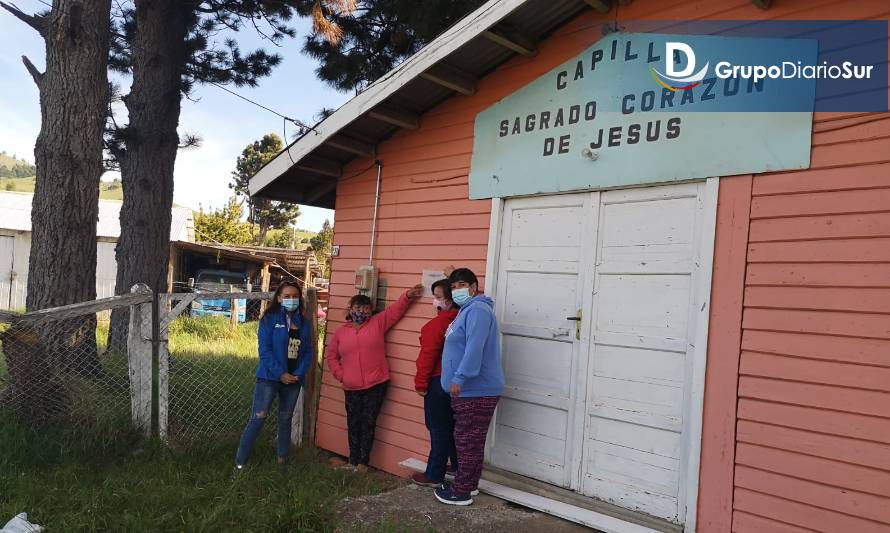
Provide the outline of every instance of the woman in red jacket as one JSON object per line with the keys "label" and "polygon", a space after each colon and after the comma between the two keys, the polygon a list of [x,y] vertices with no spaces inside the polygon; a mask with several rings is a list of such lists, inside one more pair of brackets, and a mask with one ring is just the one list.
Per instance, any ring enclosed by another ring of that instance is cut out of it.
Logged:
{"label": "woman in red jacket", "polygon": [[442,279],[432,284],[433,304],[436,316],[422,327],[420,335],[420,350],[416,363],[415,389],[424,399],[425,424],[430,434],[430,450],[425,472],[412,475],[413,482],[421,486],[439,487],[444,481],[447,464],[450,460],[452,467],[457,468],[457,457],[453,434],[454,428],[454,417],[449,393],[443,390],[440,382],[442,350],[444,346],[446,330],[457,315],[458,311],[451,299],[450,283],[448,279]]}
{"label": "woman in red jacket", "polygon": [[357,294],[351,298],[347,312],[347,323],[338,328],[329,342],[325,352],[325,359],[334,377],[340,382],[345,393],[349,451],[349,465],[363,471],[367,469],[374,440],[376,421],[380,411],[390,377],[384,349],[385,334],[402,318],[411,303],[422,296],[423,286],[417,285],[401,295],[399,299],[382,312],[372,316],[372,303],[369,297]]}

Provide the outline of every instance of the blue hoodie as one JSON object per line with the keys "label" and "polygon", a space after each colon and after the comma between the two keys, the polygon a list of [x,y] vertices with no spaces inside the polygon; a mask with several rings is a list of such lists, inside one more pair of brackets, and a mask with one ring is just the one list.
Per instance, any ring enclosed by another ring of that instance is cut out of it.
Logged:
{"label": "blue hoodie", "polygon": [[478,294],[461,307],[459,313],[447,330],[442,358],[441,384],[446,393],[453,383],[461,386],[460,398],[473,397],[498,396],[503,393],[504,377],[501,362],[499,331],[493,308],[494,302],[484,294]]}
{"label": "blue hoodie", "polygon": [[[256,372],[256,377],[263,380],[278,381],[283,373],[288,372],[287,356],[289,340],[287,316],[283,307],[279,313],[268,313],[261,319],[258,330],[258,349],[260,362]],[[300,378],[302,384],[311,363],[315,359],[312,338],[311,321],[305,320],[298,311],[290,316],[299,331],[301,343],[299,349],[297,367],[291,374]]]}

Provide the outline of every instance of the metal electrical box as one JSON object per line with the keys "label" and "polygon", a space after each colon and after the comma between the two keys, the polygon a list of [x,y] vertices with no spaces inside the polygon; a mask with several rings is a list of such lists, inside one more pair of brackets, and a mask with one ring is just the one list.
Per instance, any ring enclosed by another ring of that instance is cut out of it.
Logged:
{"label": "metal electrical box", "polygon": [[359,294],[367,295],[376,306],[378,282],[378,268],[372,265],[366,265],[358,268],[355,274],[355,288]]}

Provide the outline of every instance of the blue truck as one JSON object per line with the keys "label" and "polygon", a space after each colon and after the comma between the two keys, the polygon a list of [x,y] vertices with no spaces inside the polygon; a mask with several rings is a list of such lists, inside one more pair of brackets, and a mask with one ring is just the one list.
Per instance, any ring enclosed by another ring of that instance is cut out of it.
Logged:
{"label": "blue truck", "polygon": [[[192,302],[190,310],[191,316],[218,316],[231,317],[231,299],[200,299],[200,293],[249,292],[247,274],[239,272],[219,270],[200,270],[195,274],[193,289],[199,296]],[[245,322],[247,314],[246,299],[236,299],[237,307],[237,322]]]}

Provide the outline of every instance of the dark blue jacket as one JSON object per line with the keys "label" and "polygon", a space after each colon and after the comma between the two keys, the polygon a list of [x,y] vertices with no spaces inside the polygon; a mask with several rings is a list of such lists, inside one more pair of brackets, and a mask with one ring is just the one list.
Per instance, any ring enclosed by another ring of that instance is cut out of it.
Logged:
{"label": "dark blue jacket", "polygon": [[[258,349],[260,361],[256,373],[257,378],[266,380],[279,381],[281,375],[287,371],[287,355],[289,339],[286,313],[283,307],[279,313],[267,313],[260,321],[258,331]],[[315,359],[315,350],[312,340],[311,322],[305,319],[298,311],[291,316],[300,333],[300,344],[296,370],[291,373],[299,378],[302,383],[310,366]]]}

